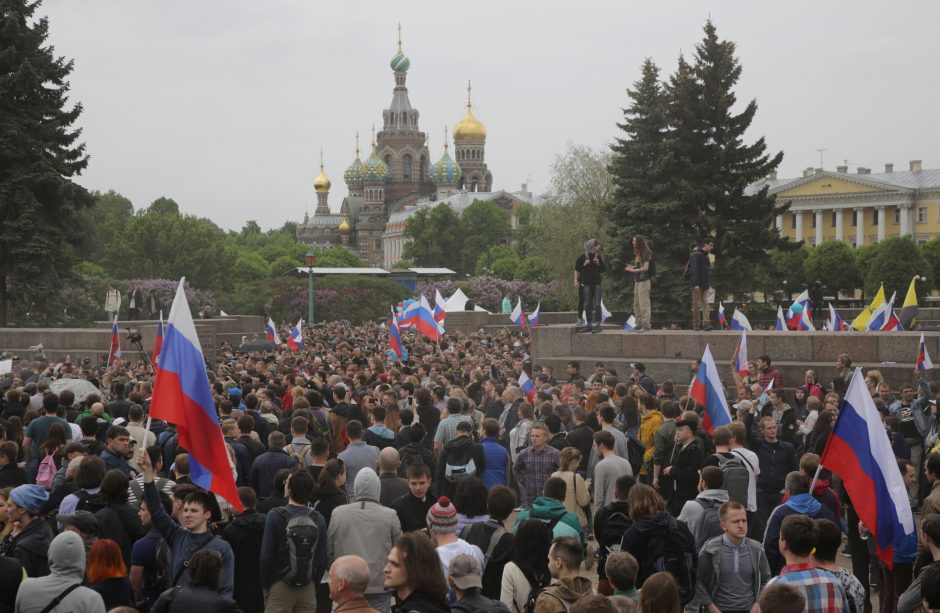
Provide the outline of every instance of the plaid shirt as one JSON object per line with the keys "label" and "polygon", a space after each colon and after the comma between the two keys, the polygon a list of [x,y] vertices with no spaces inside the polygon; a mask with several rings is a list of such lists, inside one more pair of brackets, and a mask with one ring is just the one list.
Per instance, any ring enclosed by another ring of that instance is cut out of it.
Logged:
{"label": "plaid shirt", "polygon": [[532,504],[537,497],[541,496],[545,483],[552,474],[559,469],[560,451],[546,444],[541,451],[537,451],[534,447],[530,446],[519,452],[513,466],[513,471],[522,490],[524,508],[531,508]]}
{"label": "plaid shirt", "polygon": [[802,590],[806,599],[806,613],[848,613],[850,609],[845,592],[838,577],[826,571],[805,563],[785,566],[782,570],[780,576],[772,580],[768,585],[779,582],[797,587]]}

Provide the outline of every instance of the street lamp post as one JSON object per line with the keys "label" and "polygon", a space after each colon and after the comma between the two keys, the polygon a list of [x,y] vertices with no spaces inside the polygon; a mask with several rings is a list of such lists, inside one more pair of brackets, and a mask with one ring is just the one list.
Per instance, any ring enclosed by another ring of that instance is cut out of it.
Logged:
{"label": "street lamp post", "polygon": [[313,269],[316,265],[316,256],[312,248],[308,250],[305,256],[305,262],[308,269],[308,321],[310,325],[313,325],[314,319],[314,297],[313,274]]}

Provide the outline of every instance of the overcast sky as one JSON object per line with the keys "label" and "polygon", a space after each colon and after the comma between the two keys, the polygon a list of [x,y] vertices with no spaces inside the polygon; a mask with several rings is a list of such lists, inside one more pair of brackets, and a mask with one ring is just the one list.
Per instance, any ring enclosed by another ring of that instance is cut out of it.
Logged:
{"label": "overcast sky", "polygon": [[771,150],[785,153],[779,176],[797,176],[805,166],[818,166],[823,147],[825,168],[868,166],[878,173],[886,161],[906,170],[910,159],[923,159],[925,168],[940,168],[940,35],[940,2],[929,0],[904,2],[734,1],[605,2],[507,1],[448,2],[335,0],[197,1],[46,0],[39,11],[50,16],[51,40],[58,54],[75,59],[71,98],[85,105],[81,123],[92,163],[79,181],[88,188],[121,192],[140,209],[159,196],[173,197],[185,212],[207,217],[231,230],[254,218],[266,229],[304,216],[305,207],[316,208],[312,186],[323,147],[327,174],[333,182],[329,205],[337,212],[346,191],[341,175],[354,156],[354,132],[359,131],[365,158],[372,124],[381,129],[382,111],[390,103],[394,81],[388,62],[396,49],[397,23],[402,23],[405,54],[412,60],[407,85],[435,160],[441,155],[443,130],[463,118],[467,79],[472,79],[476,115],[488,129],[486,158],[497,189],[517,190],[525,181],[536,194],[546,190],[552,160],[570,142],[603,148],[615,137],[627,87],[637,79],[640,62],[649,55],[668,74],[674,70],[679,52],[690,54],[710,13],[721,37],[735,41],[744,72],[736,90],[740,101],[757,97],[759,108],[749,139],[764,135]]}

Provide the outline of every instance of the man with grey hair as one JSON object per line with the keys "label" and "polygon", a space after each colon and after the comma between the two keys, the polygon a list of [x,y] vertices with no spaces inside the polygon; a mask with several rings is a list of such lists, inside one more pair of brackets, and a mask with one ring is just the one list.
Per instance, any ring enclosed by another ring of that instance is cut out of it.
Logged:
{"label": "man with grey hair", "polygon": [[778,576],[786,562],[779,548],[780,530],[783,520],[788,516],[796,514],[805,515],[813,519],[829,519],[837,525],[841,525],[840,521],[827,506],[819,502],[810,492],[810,480],[808,476],[799,471],[794,471],[787,474],[785,482],[785,502],[776,508],[769,518],[763,541],[764,547],[771,569],[772,576]]}
{"label": "man with grey hair", "polygon": [[367,563],[362,557],[355,555],[347,555],[336,559],[330,567],[328,574],[329,597],[337,606],[332,610],[347,613],[379,613],[377,609],[374,609],[364,595],[370,579],[370,571]]}
{"label": "man with grey hair", "polygon": [[380,451],[378,461],[379,475],[381,486],[380,503],[385,506],[389,507],[393,501],[409,492],[408,481],[398,476],[398,472],[401,465],[400,454],[394,447],[386,447]]}
{"label": "man with grey hair", "polygon": [[282,468],[294,469],[299,463],[285,451],[286,441],[285,435],[279,431],[269,433],[268,440],[268,451],[259,455],[253,462],[249,474],[249,484],[255,491],[260,499],[269,497],[273,491],[274,475]]}

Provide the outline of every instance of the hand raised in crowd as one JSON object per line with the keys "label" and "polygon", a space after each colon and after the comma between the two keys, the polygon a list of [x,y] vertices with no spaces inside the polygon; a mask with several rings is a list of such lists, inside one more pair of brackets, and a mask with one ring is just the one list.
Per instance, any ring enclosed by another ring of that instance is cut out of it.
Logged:
{"label": "hand raised in crowd", "polygon": [[145,483],[152,483],[155,479],[155,473],[148,454],[145,448],[143,448],[138,451],[137,458],[137,463],[143,473]]}

